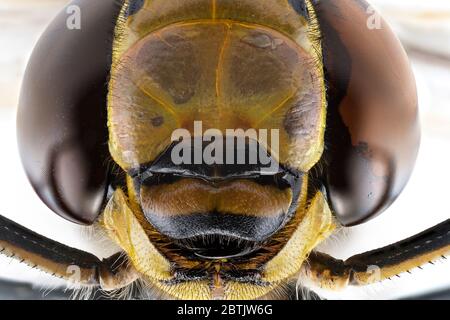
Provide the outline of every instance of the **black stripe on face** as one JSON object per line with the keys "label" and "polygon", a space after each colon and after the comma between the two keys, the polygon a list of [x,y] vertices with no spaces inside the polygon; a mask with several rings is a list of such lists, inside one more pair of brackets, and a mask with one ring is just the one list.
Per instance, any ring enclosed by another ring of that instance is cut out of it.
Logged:
{"label": "black stripe on face", "polygon": [[174,239],[186,239],[201,236],[216,235],[226,237],[233,237],[257,242],[265,240],[281,228],[286,217],[285,213],[274,217],[259,217],[229,214],[219,213],[195,214],[172,216],[163,216],[146,213],[146,217],[151,224],[160,232],[165,235]]}
{"label": "black stripe on face", "polygon": [[[138,168],[127,170],[130,176],[135,177],[146,172],[153,174],[171,174],[186,177],[193,177],[202,178],[206,180],[221,180],[233,178],[246,178],[260,176],[261,173],[270,171],[273,175],[285,171],[281,166],[258,142],[252,143],[246,140],[242,146],[239,142],[237,138],[231,139],[234,149],[228,149],[229,140],[224,136],[222,143],[223,149],[220,163],[215,163],[207,166],[202,159],[201,164],[194,164],[195,155],[196,151],[203,155],[210,142],[199,139],[193,138],[186,145],[186,149],[181,150],[188,152],[189,163],[174,164],[173,155],[174,148],[179,147],[181,142],[174,142],[151,163],[142,165]],[[264,164],[261,159],[262,154],[270,161]],[[174,154],[178,155],[179,151]]]}
{"label": "black stripe on face", "polygon": [[288,0],[289,3],[296,12],[303,17],[308,20],[309,18],[309,14],[306,2],[305,0]]}

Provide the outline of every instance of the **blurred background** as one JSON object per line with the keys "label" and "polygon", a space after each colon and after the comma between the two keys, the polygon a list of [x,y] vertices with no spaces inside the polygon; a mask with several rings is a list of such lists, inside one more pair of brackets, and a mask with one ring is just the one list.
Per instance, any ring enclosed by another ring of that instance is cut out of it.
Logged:
{"label": "blurred background", "polygon": [[[408,186],[395,204],[384,214],[364,225],[347,229],[322,246],[323,250],[339,258],[344,259],[354,254],[380,247],[403,239],[430,227],[450,217],[449,199],[450,165],[450,0],[371,0],[372,4],[389,22],[407,49],[417,79],[423,132],[422,144],[416,169]],[[22,170],[16,146],[15,116],[21,82],[28,59],[36,42],[46,26],[69,0],[0,0],[0,110],[0,137],[1,153],[0,214],[48,237],[78,248],[91,251],[101,257],[107,256],[102,244],[81,228],[59,218],[45,207],[33,192]],[[350,288],[342,292],[334,293],[317,291],[322,297],[330,299],[350,299],[445,298],[450,299],[450,260],[442,260],[433,265],[425,266],[423,270],[417,269],[410,274],[402,274],[400,278],[363,288]],[[57,288],[64,288],[65,283],[36,270],[32,270],[8,258],[0,257],[0,299],[64,298],[65,294]]]}

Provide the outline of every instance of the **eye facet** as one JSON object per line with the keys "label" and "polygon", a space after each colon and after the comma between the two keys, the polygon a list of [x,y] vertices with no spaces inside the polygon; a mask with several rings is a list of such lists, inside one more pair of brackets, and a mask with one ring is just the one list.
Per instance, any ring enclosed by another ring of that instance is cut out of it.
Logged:
{"label": "eye facet", "polygon": [[106,106],[107,84],[112,49],[110,40],[114,29],[114,24],[121,7],[119,1],[77,1],[83,14],[83,30],[69,30],[66,25],[67,16],[64,11],[52,23],[45,32],[34,51],[26,72],[21,93],[17,122],[19,147],[24,167],[33,186],[40,197],[53,211],[65,218],[81,224],[91,224],[98,216],[102,207],[106,193],[109,173],[108,166],[109,157]]}
{"label": "eye facet", "polygon": [[383,19],[380,28],[372,29],[367,26],[368,10],[369,5],[364,1],[330,1],[319,1],[315,5],[323,39],[324,64],[328,86],[328,111],[326,140],[327,150],[324,156],[328,164],[325,178],[329,200],[335,214],[343,225],[355,225],[374,217],[384,211],[396,198],[403,189],[411,174],[417,155],[420,137],[417,106],[418,106],[415,82],[406,54],[400,43]]}

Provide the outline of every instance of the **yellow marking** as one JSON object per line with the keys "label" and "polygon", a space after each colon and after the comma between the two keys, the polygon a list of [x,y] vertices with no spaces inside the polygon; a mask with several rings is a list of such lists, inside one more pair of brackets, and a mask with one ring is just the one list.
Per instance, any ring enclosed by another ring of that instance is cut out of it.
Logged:
{"label": "yellow marking", "polygon": [[170,262],[161,255],[151,242],[129,206],[125,195],[122,190],[117,189],[108,203],[103,214],[100,219],[100,223],[105,229],[109,237],[126,252],[135,269],[157,282],[164,280],[169,280],[173,278]]}
{"label": "yellow marking", "polygon": [[302,266],[308,255],[318,244],[329,236],[337,227],[330,209],[323,195],[319,191],[312,201],[306,215],[301,222],[299,226],[286,245],[275,258],[268,262],[264,270],[263,281],[273,282],[277,283],[295,275],[300,271]]}
{"label": "yellow marking", "polygon": [[169,284],[165,281],[173,280],[172,269],[171,263],[163,256],[159,252],[151,242],[148,237],[144,229],[129,205],[126,197],[122,190],[117,189],[108,203],[103,214],[100,218],[99,224],[106,230],[109,237],[127,253],[127,255],[135,269],[140,273],[143,278],[165,293],[175,298],[182,299],[192,299],[196,300],[203,299],[207,300],[212,298],[210,285],[210,281],[193,281],[176,284]]}
{"label": "yellow marking", "polygon": [[270,261],[266,265],[263,272],[261,280],[268,283],[266,286],[235,282],[228,282],[225,287],[225,299],[230,300],[238,300],[257,299],[263,297],[278,287],[285,281],[298,274],[308,255],[320,242],[330,235],[336,226],[330,210],[322,194],[318,192],[312,201],[312,203],[306,214],[291,238],[282,250]]}
{"label": "yellow marking", "polygon": [[[317,14],[313,5],[310,0],[306,0],[307,5],[312,23],[311,22],[310,26],[316,26],[314,31],[316,36],[313,40],[310,32],[309,38],[313,43],[314,50],[312,51],[319,57],[316,61],[316,67],[319,73],[320,79],[325,79],[325,75],[322,57],[322,47],[321,36],[322,36],[318,21]],[[320,136],[320,140],[321,144],[314,151],[316,155],[315,159],[313,159],[314,163],[318,162],[322,156],[324,148],[325,135],[327,115],[327,91],[325,85],[325,81],[323,80],[321,81],[322,101],[321,124]]]}
{"label": "yellow marking", "polygon": [[223,66],[224,60],[225,51],[229,41],[231,32],[232,25],[227,23],[226,26],[227,26],[227,30],[226,34],[224,38],[223,45],[220,51],[218,63],[216,70],[216,96],[219,97],[220,95],[220,80],[222,76],[222,70],[221,66]]}
{"label": "yellow marking", "polygon": [[126,24],[125,13],[127,12],[129,4],[125,2],[125,4],[122,8],[119,16],[117,20],[116,26],[114,32],[114,41],[112,53],[112,70],[115,70],[117,64],[120,59],[120,53],[121,55],[122,51],[120,48],[123,41],[126,29]]}
{"label": "yellow marking", "polygon": [[284,30],[279,30],[269,26],[264,25],[259,23],[239,21],[240,20],[226,19],[215,19],[194,19],[186,21],[178,22],[171,23],[167,25],[161,25],[161,27],[154,30],[150,33],[161,31],[163,29],[175,27],[180,26],[192,26],[206,24],[224,24],[237,25],[242,27],[252,29],[256,29],[254,28],[265,30],[271,32],[276,31],[281,34],[294,41],[302,51],[306,50],[302,47],[300,45],[295,38],[292,37],[292,35]]}
{"label": "yellow marking", "polygon": [[125,195],[119,188],[114,194],[100,219],[100,223],[106,230],[108,234],[127,254],[136,270],[147,280],[170,296],[181,299],[254,299],[259,298],[267,294],[289,278],[298,273],[308,254],[315,246],[332,232],[335,227],[334,219],[321,192],[317,193],[294,234],[278,255],[267,264],[264,270],[262,280],[268,282],[268,286],[255,285],[223,280],[219,274],[221,267],[219,263],[214,264],[216,273],[210,280],[192,281],[171,284],[165,281],[173,279],[171,263],[161,255],[151,242],[129,204]]}
{"label": "yellow marking", "polygon": [[158,103],[171,114],[172,114],[176,121],[179,126],[182,123],[178,114],[173,108],[170,104],[163,100],[159,98],[143,87],[137,83],[133,82],[141,91],[154,100]]}
{"label": "yellow marking", "polygon": [[7,241],[1,240],[0,243],[0,253],[6,257],[14,259],[31,267],[36,268],[50,275],[65,279],[76,285],[89,285],[96,284],[98,279],[97,278],[95,266],[80,268],[79,276],[75,277],[71,271],[70,264],[66,263],[60,263],[44,256],[19,246]]}
{"label": "yellow marking", "polygon": [[168,42],[163,38],[161,34],[161,30],[155,33],[155,34],[158,39],[169,47],[175,49],[175,47]]}
{"label": "yellow marking", "polygon": [[425,252],[410,259],[399,262],[399,263],[382,267],[378,271],[377,268],[376,262],[373,267],[376,268],[370,271],[370,266],[368,266],[366,272],[354,272],[352,281],[349,285],[356,285],[361,286],[368,285],[385,280],[403,273],[416,268],[420,267],[441,258],[446,255],[450,253],[450,245],[449,245],[442,248],[428,252]]}
{"label": "yellow marking", "polygon": [[217,11],[217,5],[216,0],[212,0],[212,19],[214,20],[216,19]]}
{"label": "yellow marking", "polygon": [[259,121],[254,124],[253,127],[258,128],[258,124],[259,125],[270,116],[283,107],[284,107],[287,102],[293,98],[296,93],[296,91],[294,91],[289,95],[276,107],[261,117]]}
{"label": "yellow marking", "polygon": [[[321,288],[329,290],[341,290],[349,286],[362,286],[374,284],[409,271],[431,262],[436,261],[450,252],[450,245],[445,247],[418,255],[409,259],[399,262],[395,264],[382,267],[378,267],[376,262],[368,264],[365,271],[352,272],[352,258],[346,261],[338,260],[326,254],[318,253],[324,259],[328,260],[328,263],[323,263],[314,259],[310,259],[303,267],[303,272],[302,276],[306,277],[311,280]],[[334,265],[340,265],[346,268],[339,271],[332,269]]]}

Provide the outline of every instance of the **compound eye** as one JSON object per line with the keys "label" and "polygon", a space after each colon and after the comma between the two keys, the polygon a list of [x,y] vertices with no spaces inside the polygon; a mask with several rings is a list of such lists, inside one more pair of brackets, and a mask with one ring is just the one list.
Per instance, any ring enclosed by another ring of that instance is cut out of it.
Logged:
{"label": "compound eye", "polygon": [[380,18],[380,27],[370,28],[367,22],[374,12],[365,1],[351,1],[329,0],[314,3],[322,34],[324,61],[328,91],[328,113],[326,139],[327,150],[325,156],[328,165],[325,179],[328,192],[329,202],[339,221],[346,226],[362,223],[384,211],[396,198],[406,185],[414,166],[418,150],[420,138],[415,80],[406,54],[400,43],[384,20]]}
{"label": "compound eye", "polygon": [[98,1],[82,0],[73,2],[79,6],[83,15],[81,30],[68,30],[67,25],[67,15],[65,10],[53,21],[41,38],[33,53],[24,78],[17,121],[19,149],[26,172],[35,190],[48,207],[66,219],[83,224],[91,224],[99,215],[106,193],[108,181],[108,138],[106,108],[107,81],[111,62],[112,41],[108,41],[113,35],[114,25],[121,6],[119,1],[112,0]]}

